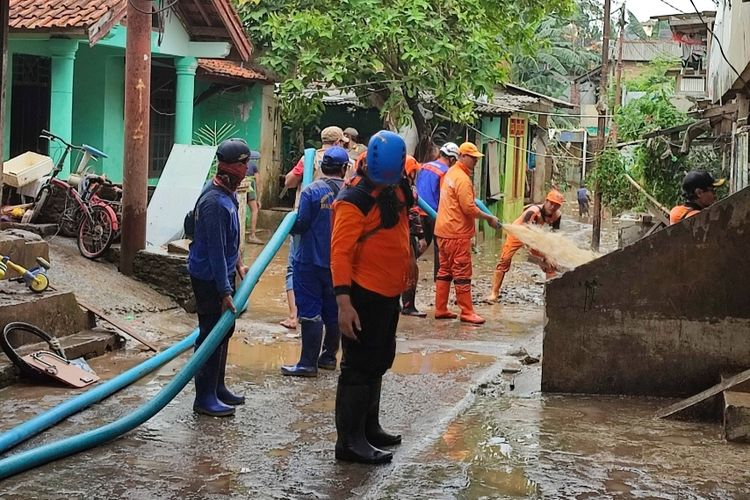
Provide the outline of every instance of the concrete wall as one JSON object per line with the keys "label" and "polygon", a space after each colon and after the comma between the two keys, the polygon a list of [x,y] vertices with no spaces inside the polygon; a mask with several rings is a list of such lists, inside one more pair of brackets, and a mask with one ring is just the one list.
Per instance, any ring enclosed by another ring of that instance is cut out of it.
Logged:
{"label": "concrete wall", "polygon": [[549,282],[546,289],[546,322],[543,349],[542,390],[550,392],[561,392],[681,396],[696,393],[716,383],[722,371],[730,373],[750,367],[750,260],[746,257],[750,244],[750,189],[745,189],[705,210],[701,214],[658,232],[630,246],[605,256]]}

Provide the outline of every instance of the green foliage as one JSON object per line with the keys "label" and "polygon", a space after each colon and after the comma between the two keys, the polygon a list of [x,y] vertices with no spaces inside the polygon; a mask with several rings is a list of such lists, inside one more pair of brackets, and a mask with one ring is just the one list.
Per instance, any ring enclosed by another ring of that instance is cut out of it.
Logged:
{"label": "green foliage", "polygon": [[[542,18],[550,13],[567,13],[571,0],[499,0],[335,0],[235,0],[244,23],[260,54],[260,62],[281,76],[280,96],[286,121],[302,125],[313,121],[322,110],[323,89],[332,86],[349,90],[379,109],[385,121],[393,125],[405,124],[413,116],[421,137],[429,130],[417,104],[429,94],[434,110],[456,122],[469,123],[474,121],[472,97],[492,94],[495,86],[508,78],[509,47],[520,46],[528,48],[535,42],[535,29]],[[306,90],[317,83],[321,91]]]}
{"label": "green foliage", "polygon": [[666,72],[670,69],[681,67],[679,59],[660,56],[648,63],[647,70],[635,77],[624,80],[624,85],[628,91],[653,92],[663,92],[671,95],[674,91],[675,80],[674,77],[667,76]]}
{"label": "green foliage", "polygon": [[[686,155],[679,153],[680,145],[671,141],[669,136],[660,135],[644,141],[633,149],[631,162],[627,162],[617,149],[610,148],[600,157],[594,174],[599,181],[603,198],[615,213],[638,205],[638,198],[633,187],[628,184],[624,176],[627,171],[632,177],[661,203],[668,207],[675,205],[680,199],[680,185],[686,171]],[[627,104],[616,112],[614,120],[618,128],[618,138],[624,141],[633,141],[641,139],[650,132],[689,123],[688,117],[674,106],[665,92],[661,91],[648,94]]]}
{"label": "green foliage", "polygon": [[617,110],[613,119],[618,129],[618,138],[625,141],[633,141],[650,132],[683,124],[690,121],[685,113],[678,110],[671,102],[666,92],[661,91],[652,93],[630,102],[625,106]]}
{"label": "green foliage", "polygon": [[641,204],[640,195],[626,179],[627,170],[625,160],[618,149],[612,147],[607,147],[598,159],[597,165],[589,177],[590,182],[594,183],[598,181],[603,203],[609,207],[614,213],[620,213],[626,210],[631,209]]}
{"label": "green foliage", "polygon": [[555,97],[563,97],[569,89],[572,78],[585,74],[600,63],[599,45],[601,37],[596,19],[601,17],[601,6],[597,3],[586,0],[578,0],[571,14],[565,17],[548,17],[541,21],[535,30],[536,42],[531,50],[519,46],[513,48],[511,55],[511,78],[515,83],[536,91]]}
{"label": "green foliage", "polygon": [[[193,144],[207,146],[217,146],[225,140],[236,136],[238,132],[237,128],[233,124],[229,123],[217,124],[215,121],[213,125],[206,124],[202,125],[199,129],[194,132]],[[217,165],[215,158],[206,178],[212,178],[216,173]]]}
{"label": "green foliage", "polygon": [[224,123],[220,125],[215,122],[213,125],[206,124],[202,125],[199,129],[194,132],[193,144],[198,145],[217,146],[225,140],[237,135],[237,129],[232,123]]}

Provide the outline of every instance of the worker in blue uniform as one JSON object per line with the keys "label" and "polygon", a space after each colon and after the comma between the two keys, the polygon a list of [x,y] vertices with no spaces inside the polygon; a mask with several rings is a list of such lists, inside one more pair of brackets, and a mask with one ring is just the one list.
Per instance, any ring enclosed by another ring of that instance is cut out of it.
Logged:
{"label": "worker in blue uniform", "polygon": [[[247,268],[241,264],[237,190],[245,175],[251,151],[243,139],[228,139],[220,144],[216,154],[218,162],[217,173],[201,194],[193,213],[194,233],[188,256],[188,269],[195,298],[200,330],[195,345],[196,351],[216,325],[225,310],[237,313],[233,299],[235,275],[244,278]],[[234,414],[234,406],[244,404],[244,396],[234,394],[225,386],[225,374],[229,339],[234,331],[234,322],[223,341],[195,375],[196,396],[193,409],[198,413],[214,416],[227,416]]]}
{"label": "worker in blue uniform", "polygon": [[337,304],[334,292],[330,267],[330,259],[332,220],[332,205],[344,183],[343,178],[349,163],[348,151],[339,146],[332,146],[325,151],[320,165],[322,176],[302,190],[297,219],[291,233],[299,236],[299,244],[295,246],[293,258],[293,288],[301,330],[302,347],[299,362],[295,365],[281,367],[282,374],[292,376],[315,377],[319,369],[335,370],[336,366],[336,356],[340,341]]}

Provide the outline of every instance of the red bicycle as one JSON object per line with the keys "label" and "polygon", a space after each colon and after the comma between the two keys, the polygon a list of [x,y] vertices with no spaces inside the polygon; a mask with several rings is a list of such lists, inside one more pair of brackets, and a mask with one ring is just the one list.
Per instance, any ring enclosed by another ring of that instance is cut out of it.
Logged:
{"label": "red bicycle", "polygon": [[[106,154],[88,145],[76,146],[44,129],[40,137],[58,142],[65,147],[48,181],[42,186],[37,196],[31,218],[32,223],[39,222],[51,198],[53,186],[65,192],[65,205],[59,220],[61,231],[76,234],[79,252],[85,257],[95,259],[104,254],[119,233],[119,221],[115,210],[104,200],[99,197],[97,193],[104,186],[113,184],[104,177],[87,173],[89,160],[94,159],[107,158]],[[75,174],[71,175],[68,182],[58,179],[57,175],[62,171],[65,160],[72,150],[80,151],[82,156]]]}

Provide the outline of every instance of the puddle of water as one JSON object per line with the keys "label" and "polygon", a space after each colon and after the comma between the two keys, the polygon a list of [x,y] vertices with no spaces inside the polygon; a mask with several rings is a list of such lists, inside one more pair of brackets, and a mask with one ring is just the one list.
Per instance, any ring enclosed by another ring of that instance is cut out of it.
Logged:
{"label": "puddle of water", "polygon": [[[464,369],[490,365],[496,361],[496,357],[459,350],[437,351],[427,351],[423,350],[397,354],[391,372],[403,375],[434,374],[442,374]],[[298,361],[300,352],[300,342],[277,342],[266,344],[260,343],[256,344],[248,343],[240,337],[235,336],[231,339],[228,357],[228,362],[239,367],[265,373],[277,372],[283,364],[293,364]],[[311,404],[315,407],[320,406],[323,412],[330,405],[327,400],[320,400]]]}
{"label": "puddle of water", "polygon": [[[503,498],[526,497],[565,498],[602,498],[621,495],[644,498],[747,498],[750,475],[746,467],[747,447],[724,443],[715,425],[653,419],[653,413],[663,402],[643,399],[627,398],[549,396],[544,398],[520,399],[481,397],[474,406],[448,426],[442,436],[425,454],[420,469],[405,466],[396,469],[382,491],[395,491],[416,486],[426,491],[454,490],[456,498]],[[464,480],[459,486],[448,477],[455,476],[459,470]],[[731,475],[726,474],[727,469],[737,471]]]}
{"label": "puddle of water", "polygon": [[447,351],[415,351],[397,354],[391,372],[403,375],[428,374],[441,374],[461,370],[466,368],[491,365],[497,359],[492,356],[457,350]]}

